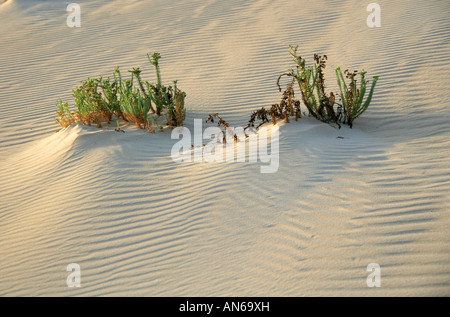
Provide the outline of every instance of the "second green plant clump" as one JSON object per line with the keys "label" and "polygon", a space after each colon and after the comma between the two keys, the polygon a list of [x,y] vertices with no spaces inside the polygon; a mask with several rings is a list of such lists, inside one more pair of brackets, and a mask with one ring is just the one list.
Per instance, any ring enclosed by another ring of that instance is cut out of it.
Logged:
{"label": "second green plant clump", "polygon": [[[336,98],[333,92],[326,93],[325,86],[324,70],[326,66],[327,55],[320,55],[314,54],[315,65],[307,67],[304,58],[300,57],[297,53],[298,46],[290,46],[290,53],[296,64],[296,69],[289,69],[289,72],[281,75],[278,80],[278,86],[280,90],[279,81],[281,77],[285,75],[293,78],[292,82],[288,85],[288,91],[292,89],[293,82],[297,82],[301,94],[302,100],[310,115],[321,121],[330,123],[331,122],[339,125],[339,121],[352,127],[353,121],[363,113],[368,107],[371,101],[378,76],[374,76],[368,96],[364,100],[366,93],[366,89],[369,81],[365,79],[365,71],[357,72],[359,71],[350,72],[346,69],[344,72],[349,80],[349,84],[347,85],[340,67],[335,70],[340,91],[340,97],[342,104],[337,103]],[[357,75],[360,76],[359,81],[360,81],[358,89]]]}
{"label": "second green plant clump", "polygon": [[[290,53],[294,60],[296,67],[291,69],[287,72],[282,74],[278,77],[277,84],[279,91],[282,91],[280,84],[281,78],[285,76],[291,78],[284,91],[280,103],[274,104],[268,109],[263,107],[253,112],[250,117],[248,124],[246,128],[258,128],[269,121],[276,125],[277,120],[281,120],[290,121],[289,117],[294,117],[296,121],[302,116],[301,103],[306,107],[309,115],[323,122],[336,124],[341,127],[340,123],[347,124],[352,128],[354,120],[360,116],[366,110],[371,102],[378,76],[374,76],[371,85],[368,95],[366,96],[367,89],[369,82],[365,77],[366,71],[357,72],[359,71],[350,72],[346,70],[343,72],[350,83],[346,83],[343,73],[339,66],[335,71],[339,88],[339,94],[327,93],[326,90],[324,71],[328,57],[315,54],[314,57],[315,64],[311,66],[306,66],[306,60],[297,54],[298,46],[290,46]],[[300,92],[301,100],[296,99],[295,91],[297,85]],[[337,102],[337,95],[340,97],[341,103]],[[210,115],[209,122],[214,117]],[[359,76],[359,88],[358,85],[358,74]]]}
{"label": "second green plant clump", "polygon": [[[113,117],[134,123],[140,129],[145,129],[154,133],[157,117],[165,116],[169,127],[182,126],[186,115],[185,102],[186,93],[177,88],[177,81],[167,87],[162,85],[159,65],[160,53],[155,53],[151,55],[147,54],[149,61],[155,68],[157,83],[153,84],[141,78],[141,70],[137,68],[130,69],[131,78],[124,80],[118,67],[113,71],[113,79],[109,78],[88,79],[82,82],[80,86],[73,90],[73,95],[76,111],[70,111],[68,103],[64,102],[60,99],[57,103],[57,121],[64,128],[77,122],[87,125],[95,124],[101,128],[103,122],[110,123]],[[149,118],[150,113],[154,116]]]}

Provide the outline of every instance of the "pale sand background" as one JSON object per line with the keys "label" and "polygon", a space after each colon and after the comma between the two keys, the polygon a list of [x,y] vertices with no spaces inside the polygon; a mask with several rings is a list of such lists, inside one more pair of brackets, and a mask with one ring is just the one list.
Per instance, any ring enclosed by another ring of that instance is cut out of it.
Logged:
{"label": "pale sand background", "polygon": [[[448,1],[378,1],[382,10],[382,28],[369,29],[366,24],[368,1],[297,1],[279,0],[81,1],[82,27],[74,30],[66,26],[67,2],[10,0],[0,7],[0,295],[78,295],[305,296],[318,295],[345,296],[450,295],[450,213],[450,138],[448,89],[450,85],[450,5]],[[280,168],[276,174],[260,174],[260,164],[174,164],[169,156],[173,142],[168,132],[151,135],[129,129],[125,134],[77,127],[56,134],[55,103],[59,96],[73,104],[70,90],[88,76],[110,75],[117,65],[124,71],[140,65],[144,77],[153,80],[153,71],[146,60],[146,52],[160,51],[163,82],[178,78],[180,87],[187,92],[188,128],[195,118],[206,118],[208,113],[220,112],[232,125],[245,125],[250,111],[280,101],[275,84],[277,76],[292,65],[287,44],[299,44],[301,52],[311,63],[312,53],[328,54],[328,89],[337,91],[333,68],[367,69],[369,76],[380,75],[372,105],[351,130],[346,127],[338,130],[309,118],[280,127]],[[73,261],[82,265],[82,287],[76,290],[66,287],[66,266]],[[382,288],[372,290],[366,286],[366,266],[373,261],[381,265]]]}

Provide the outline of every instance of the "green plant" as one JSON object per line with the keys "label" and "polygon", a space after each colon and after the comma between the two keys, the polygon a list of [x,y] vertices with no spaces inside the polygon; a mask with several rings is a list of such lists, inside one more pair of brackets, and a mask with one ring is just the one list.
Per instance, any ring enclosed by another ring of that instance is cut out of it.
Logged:
{"label": "green plant", "polygon": [[134,86],[134,77],[139,77],[140,70],[135,68],[129,72],[131,73],[131,78],[123,81],[119,70],[116,68],[115,74],[117,75],[119,102],[120,110],[122,118],[126,121],[133,122],[140,129],[144,128],[142,126],[146,127],[148,120],[148,113],[151,108],[151,102],[147,94]]}
{"label": "green plant", "polygon": [[[161,116],[164,111],[169,126],[182,126],[186,115],[185,102],[186,93],[177,88],[177,81],[174,81],[174,87],[170,86],[166,87],[162,85],[158,60],[162,57],[158,52],[151,55],[147,54],[149,61],[155,67],[157,83],[153,85],[141,79],[141,71],[138,67],[130,70],[131,78],[123,80],[118,66],[113,73],[113,80],[109,78],[88,79],[82,82],[80,86],[73,90],[73,94],[76,110],[72,115],[69,110],[68,104],[61,101],[57,104],[59,110],[57,113],[58,117],[57,121],[64,127],[79,121],[83,124],[88,125],[96,123],[98,127],[102,126],[102,118],[108,125],[114,116],[125,121],[135,123],[138,128],[146,128],[151,132],[150,122],[148,118],[149,112]],[[133,84],[136,78],[137,87]],[[160,130],[163,126],[157,125]]]}
{"label": "green plant", "polygon": [[88,82],[82,82],[82,84],[78,87],[73,90],[73,97],[75,102],[75,106],[77,109],[76,116],[77,114],[78,119],[82,124],[89,125],[93,122],[93,110],[91,104],[88,100],[90,99],[90,95],[92,94],[91,89]]}
{"label": "green plant", "polygon": [[63,102],[61,98],[57,101],[57,109],[58,107],[57,116],[58,116],[56,120],[60,124],[62,128],[65,128],[76,122],[76,119],[72,113],[70,112],[69,107],[67,102]]}
{"label": "green plant", "polygon": [[136,77],[141,92],[145,98],[146,103],[148,103],[149,110],[154,114],[155,112],[155,110],[152,105],[151,99],[151,95],[149,95],[146,91],[144,87],[143,82],[140,76],[141,71],[140,70],[139,68],[132,68],[134,69],[130,71],[128,71],[132,73],[132,79],[134,75],[134,77]]}
{"label": "green plant", "polygon": [[[324,71],[328,57],[325,55],[314,54],[315,65],[311,66],[306,66],[306,60],[297,54],[298,46],[290,46],[289,52],[296,64],[296,69],[290,69],[288,73],[281,74],[278,79],[277,84],[280,91],[282,90],[279,84],[281,77],[285,76],[292,77],[298,84],[299,89],[301,93],[303,103],[308,110],[309,114],[319,120],[328,123],[335,123],[340,127],[339,121],[352,127],[354,119],[360,116],[368,107],[371,101],[376,83],[379,80],[377,76],[373,77],[372,86],[368,96],[364,102],[366,87],[369,81],[365,80],[365,71],[360,72],[356,71],[352,73],[345,71],[347,78],[351,80],[348,86],[346,84],[339,66],[336,70],[337,81],[340,89],[340,96],[342,101],[342,105],[336,102],[334,92],[327,94],[325,90],[325,82]],[[295,111],[296,121],[301,114],[300,104],[296,104]],[[294,95],[293,86],[290,91],[284,91],[289,93],[288,105]],[[357,88],[357,75],[360,75],[360,89]],[[292,102],[289,106],[291,116],[292,114]],[[290,118],[285,114],[286,122]],[[273,122],[275,118],[272,109]],[[333,107],[337,105],[337,110]]]}
{"label": "green plant", "polygon": [[136,88],[132,87],[131,89],[123,90],[121,93],[121,108],[124,118],[128,121],[134,122],[139,129],[141,129],[143,123],[145,127],[148,120],[148,113],[150,109],[150,105],[147,99]]}
{"label": "green plant", "polygon": [[[339,66],[336,70],[337,79],[340,90],[340,95],[343,105],[336,102],[334,92],[327,94],[325,90],[325,82],[324,71],[328,57],[325,55],[314,54],[314,58],[315,64],[307,67],[305,59],[301,57],[297,54],[298,46],[290,46],[289,52],[296,64],[296,68],[280,75],[277,80],[277,86],[280,92],[282,91],[280,83],[281,77],[286,76],[292,78],[283,93],[282,99],[279,104],[274,104],[268,109],[264,108],[254,111],[250,116],[247,127],[244,130],[251,128],[257,129],[264,124],[270,122],[276,124],[278,120],[285,120],[286,123],[290,122],[290,117],[294,116],[296,121],[301,117],[301,101],[295,98],[294,83],[297,82],[301,94],[301,98],[310,115],[323,122],[336,124],[340,128],[339,121],[352,127],[354,119],[361,115],[368,107],[372,99],[375,85],[378,80],[377,76],[373,77],[373,81],[369,94],[365,100],[366,87],[369,81],[365,80],[365,71],[360,72],[356,71],[352,73],[345,71],[348,79],[350,79],[350,83],[347,87]],[[228,124],[216,114],[208,117],[207,121],[214,122],[214,118],[220,119],[218,125],[228,128]],[[357,82],[356,75],[360,74],[360,89],[357,89]]]}
{"label": "green plant", "polygon": [[[117,114],[120,110],[120,102],[118,97],[119,85],[115,77],[113,82],[109,77],[103,80],[100,77],[99,82],[99,86],[101,87],[103,94],[103,98],[105,99],[107,110],[112,114]],[[119,72],[118,67],[115,72]]]}
{"label": "green plant", "polygon": [[176,126],[182,126],[186,116],[185,101],[186,93],[178,89],[177,88],[177,81],[174,81],[174,96],[173,100],[174,106],[173,112],[171,113],[172,119],[175,122]]}
{"label": "green plant", "polygon": [[162,87],[162,82],[160,72],[159,64],[159,60],[161,57],[160,53],[156,52],[151,55],[151,57],[148,53],[147,56],[149,60],[149,61],[155,68],[157,80],[157,86],[158,88]]}
{"label": "green plant", "polygon": [[155,52],[150,56],[148,53],[147,56],[149,61],[155,68],[157,83],[155,86],[146,81],[147,88],[151,96],[153,102],[155,103],[156,109],[155,113],[160,116],[162,111],[170,102],[170,96],[168,93],[167,88],[162,85],[159,64],[159,60],[162,56],[160,54]]}
{"label": "green plant", "polygon": [[[365,71],[357,72],[359,71],[350,72],[346,69],[344,72],[350,81],[348,87],[346,84],[340,66],[336,70],[337,81],[340,89],[340,94],[344,109],[343,113],[344,115],[344,123],[348,124],[351,128],[355,119],[360,116],[368,107],[371,101],[376,83],[379,77],[378,76],[374,76],[369,94],[363,104],[363,102],[366,91],[366,87],[369,81],[365,79]],[[360,89],[357,88],[357,81],[356,76],[360,74]]]}
{"label": "green plant", "polygon": [[308,110],[310,115],[323,122],[332,122],[337,123],[337,117],[333,107],[335,99],[332,92],[328,95],[325,91],[325,80],[323,71],[326,67],[327,55],[322,55],[314,54],[315,65],[307,67],[305,59],[297,54],[298,46],[290,46],[290,53],[296,64],[296,69],[290,69],[288,73],[282,74],[279,78],[285,75],[293,77],[297,81],[302,97],[303,102]]}
{"label": "green plant", "polygon": [[165,111],[167,122],[170,127],[175,126],[183,126],[186,110],[184,105],[185,101],[186,93],[178,89],[176,79],[173,86],[164,87],[162,84],[159,62],[161,56],[158,52],[151,55],[147,54],[149,62],[154,66],[157,80],[156,85],[152,85],[146,80],[145,83],[151,99],[155,105],[156,109],[154,113],[160,117],[165,109]]}
{"label": "green plant", "polygon": [[96,79],[92,79],[88,78],[88,80],[81,83],[79,87],[73,90],[73,95],[77,112],[78,119],[84,124],[91,125],[91,123],[98,123],[101,118],[105,119],[107,123],[110,123],[112,116],[114,112],[111,105],[102,98],[102,94],[98,91],[99,85],[102,81],[102,78]]}

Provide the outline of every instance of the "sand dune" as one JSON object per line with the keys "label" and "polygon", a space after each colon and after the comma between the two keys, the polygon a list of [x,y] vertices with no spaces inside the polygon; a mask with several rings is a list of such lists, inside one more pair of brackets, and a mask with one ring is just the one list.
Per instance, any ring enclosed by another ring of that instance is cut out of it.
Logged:
{"label": "sand dune", "polygon": [[[450,214],[450,129],[446,95],[450,82],[450,5],[442,1],[404,1],[400,3],[378,1],[382,9],[382,27],[371,29],[366,26],[366,5],[355,1],[332,2],[211,0],[141,1],[82,1],[82,24],[79,29],[66,26],[66,1],[10,0],[0,6],[0,281],[0,296],[101,296],[124,295],[163,296],[450,296]],[[260,163],[175,163],[170,155],[173,144],[169,131],[149,135],[130,126],[123,133],[76,125],[56,133],[60,128],[54,120],[58,96],[72,104],[71,91],[84,78],[112,74],[113,68],[141,67],[145,78],[153,78],[153,72],[145,57],[148,52],[160,51],[163,81],[177,78],[180,87],[188,93],[186,126],[192,129],[194,119],[204,119],[211,113],[219,112],[234,126],[245,125],[252,110],[280,101],[275,79],[292,65],[287,45],[299,43],[302,56],[310,59],[315,52],[329,55],[327,74],[329,89],[337,91],[333,73],[336,67],[368,70],[368,76],[380,76],[370,108],[351,128],[337,129],[308,117],[280,126],[280,165],[277,174],[260,174]],[[67,265],[74,262],[81,265],[83,283],[79,289],[66,287]],[[381,265],[381,288],[366,287],[367,265],[374,262]]]}

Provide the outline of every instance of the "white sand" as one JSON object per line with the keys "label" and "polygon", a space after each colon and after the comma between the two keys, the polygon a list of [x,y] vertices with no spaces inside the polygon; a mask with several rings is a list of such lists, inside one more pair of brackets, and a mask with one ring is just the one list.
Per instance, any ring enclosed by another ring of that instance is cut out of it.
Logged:
{"label": "white sand", "polygon": [[[382,28],[369,29],[366,24],[366,4],[359,1],[328,2],[269,0],[82,1],[81,29],[66,27],[66,1],[8,0],[0,9],[0,296],[32,295],[67,296],[73,295],[216,296],[348,296],[450,295],[450,137],[448,89],[450,85],[450,4],[445,1],[380,1]],[[380,75],[371,108],[349,128],[339,130],[309,118],[280,126],[280,168],[276,174],[260,174],[260,163],[174,163],[169,155],[173,143],[169,131],[150,135],[129,127],[124,134],[76,125],[56,134],[55,103],[59,96],[73,105],[71,89],[89,76],[110,75],[117,65],[124,71],[140,65],[144,78],[154,78],[145,53],[160,51],[163,80],[179,79],[179,86],[188,93],[186,126],[192,128],[193,120],[219,111],[234,126],[245,125],[249,114],[256,109],[280,101],[275,84],[277,76],[292,65],[287,44],[300,44],[300,53],[310,61],[314,53],[328,54],[328,89],[337,91],[333,68],[367,69],[369,76]],[[66,266],[73,262],[81,265],[81,288],[66,287]],[[367,265],[374,262],[381,265],[381,288],[366,287]]]}

